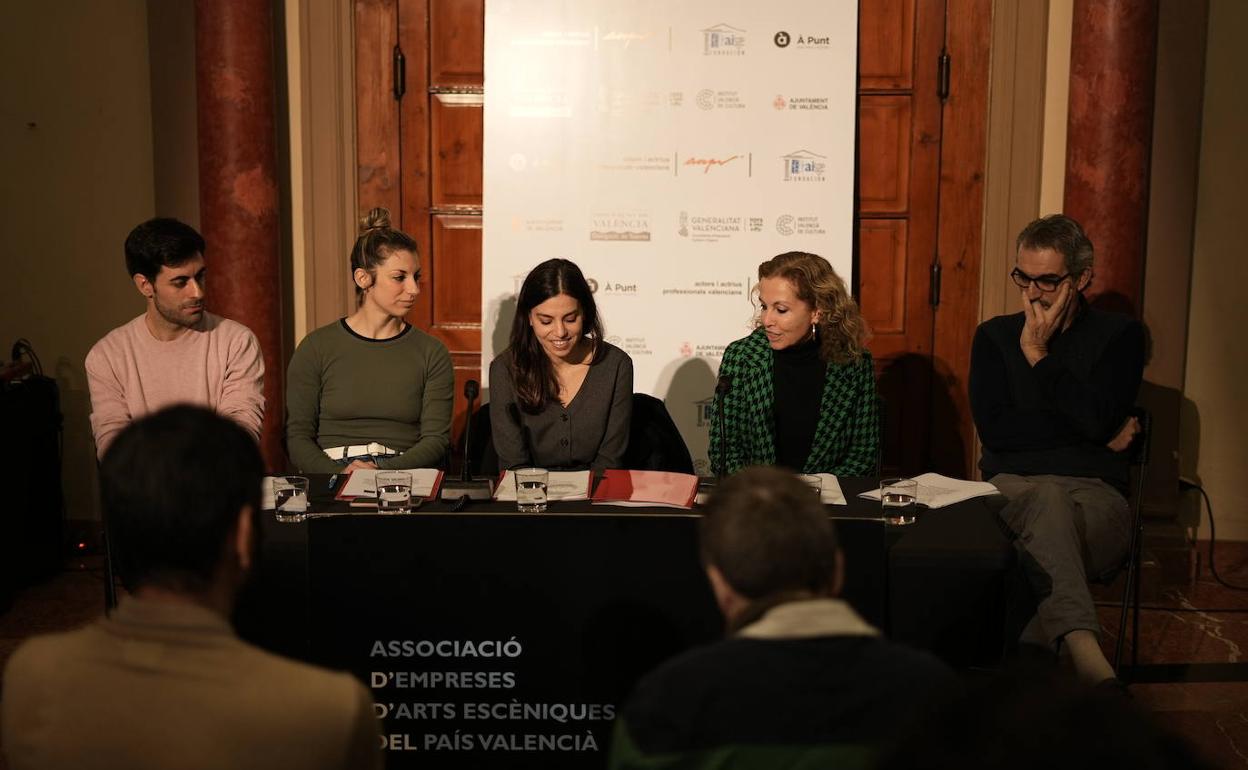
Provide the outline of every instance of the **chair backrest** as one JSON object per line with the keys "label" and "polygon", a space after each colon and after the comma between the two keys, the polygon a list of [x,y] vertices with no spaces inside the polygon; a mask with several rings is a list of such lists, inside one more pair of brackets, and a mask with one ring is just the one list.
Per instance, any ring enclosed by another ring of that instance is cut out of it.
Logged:
{"label": "chair backrest", "polygon": [[490,403],[485,403],[476,410],[466,428],[466,434],[470,436],[470,448],[471,456],[466,458],[472,475],[496,478],[499,472],[499,460],[492,439],[492,428],[490,418]]}
{"label": "chair backrest", "polygon": [[638,470],[653,470],[693,474],[694,470],[691,456],[663,401],[647,394],[635,393],[633,398],[629,445],[624,456],[624,468]]}

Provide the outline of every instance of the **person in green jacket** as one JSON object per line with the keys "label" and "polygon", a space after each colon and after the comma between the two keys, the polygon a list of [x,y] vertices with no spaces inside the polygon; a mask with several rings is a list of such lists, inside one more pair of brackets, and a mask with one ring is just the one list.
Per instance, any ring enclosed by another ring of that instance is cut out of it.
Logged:
{"label": "person in green jacket", "polygon": [[446,345],[404,321],[420,290],[420,264],[416,242],[409,235],[391,227],[389,211],[375,207],[361,223],[361,233],[351,253],[352,276],[356,287],[357,307],[352,314],[309,334],[299,345],[290,362],[287,377],[287,444],[292,462],[303,473],[336,473],[364,468],[403,469],[440,466],[449,448],[454,382],[452,363]]}
{"label": "person in green jacket", "polygon": [[[787,252],[759,265],[758,312],[755,331],[726,347],[718,375],[728,383],[728,393],[715,397],[709,449],[713,470],[726,475],[751,465],[780,465],[801,473],[831,473],[842,477],[874,474],[879,443],[878,407],[871,355],[865,346],[867,326],[845,284],[824,258],[804,252]],[[721,413],[724,433],[721,440]]]}

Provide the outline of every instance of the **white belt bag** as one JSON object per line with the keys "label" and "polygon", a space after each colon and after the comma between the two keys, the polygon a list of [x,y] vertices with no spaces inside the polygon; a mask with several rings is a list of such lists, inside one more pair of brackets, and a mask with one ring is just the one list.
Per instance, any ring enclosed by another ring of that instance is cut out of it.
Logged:
{"label": "white belt bag", "polygon": [[333,447],[324,449],[324,453],[331,459],[336,460],[369,455],[376,456],[388,456],[400,454],[396,451],[379,443],[374,442],[364,445],[357,445]]}

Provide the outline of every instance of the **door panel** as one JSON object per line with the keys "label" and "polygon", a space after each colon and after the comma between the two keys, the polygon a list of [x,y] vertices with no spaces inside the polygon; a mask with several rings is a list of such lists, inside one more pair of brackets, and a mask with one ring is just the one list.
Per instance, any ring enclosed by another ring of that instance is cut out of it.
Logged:
{"label": "door panel", "polygon": [[479,354],[481,327],[481,216],[435,215],[433,225],[433,273],[430,281],[433,297],[431,332],[443,340],[452,352]]}
{"label": "door panel", "polygon": [[859,89],[867,90],[909,89],[912,84],[914,42],[915,0],[859,0]]}
{"label": "door panel", "polygon": [[858,152],[859,174],[858,192],[860,212],[864,214],[898,214],[906,212],[909,206],[909,168],[912,120],[912,95],[862,95],[859,101],[859,127]]}
{"label": "door panel", "polygon": [[431,100],[431,128],[433,152],[432,200],[436,207],[481,206],[483,181],[482,168],[483,97],[479,94],[437,93]]}
{"label": "door panel", "polygon": [[[859,226],[859,259],[860,306],[864,317],[875,335],[894,341],[905,332],[905,293],[907,266],[907,223],[905,219],[864,219]],[[886,344],[873,345],[875,355],[895,354],[900,351],[890,350]]]}

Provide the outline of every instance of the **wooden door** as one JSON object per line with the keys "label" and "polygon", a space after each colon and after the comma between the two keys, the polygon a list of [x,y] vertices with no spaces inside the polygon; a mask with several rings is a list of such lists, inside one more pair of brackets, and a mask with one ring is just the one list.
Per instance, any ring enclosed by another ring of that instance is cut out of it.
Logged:
{"label": "wooden door", "polygon": [[[481,324],[480,305],[484,0],[356,0],[357,72],[361,208],[384,204],[401,213],[401,224],[420,244],[426,280],[424,293],[408,319],[446,342],[455,364],[457,388],[455,433],[462,431],[462,382],[480,376]],[[858,110],[856,292],[874,335],[871,341],[884,405],[885,470],[912,473],[930,468],[932,406],[936,389],[964,388],[964,378],[933,377],[935,297],[941,181],[942,125],[941,57],[946,38],[946,0],[860,0]],[[977,294],[962,293],[957,302],[977,304]],[[958,473],[956,464],[944,463],[942,470]],[[974,328],[954,332],[969,335]]]}
{"label": "wooden door", "polygon": [[356,0],[357,120],[361,210],[383,204],[398,216],[399,226],[418,240],[424,278],[422,293],[407,320],[444,342],[451,353],[456,380],[453,440],[461,436],[466,405],[462,393],[466,380],[480,380],[483,54],[484,0]]}
{"label": "wooden door", "polygon": [[923,471],[929,443],[931,372],[934,320],[930,276],[937,243],[938,179],[941,138],[941,103],[938,91],[938,69],[943,41],[944,0],[860,0],[858,109],[857,252],[858,298],[873,335],[869,345],[874,357],[884,419],[881,426],[885,475]]}

